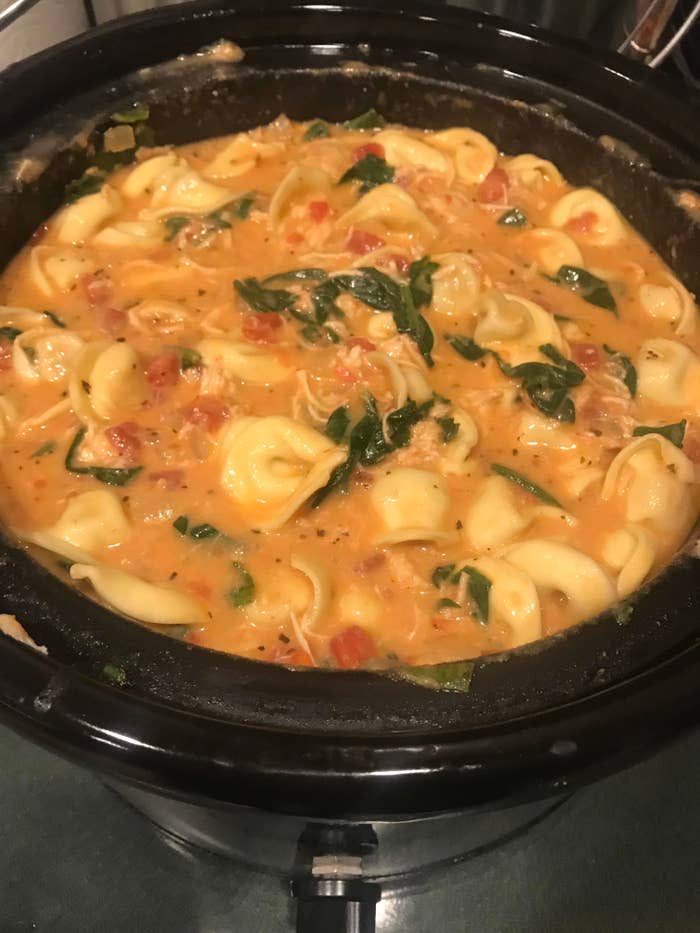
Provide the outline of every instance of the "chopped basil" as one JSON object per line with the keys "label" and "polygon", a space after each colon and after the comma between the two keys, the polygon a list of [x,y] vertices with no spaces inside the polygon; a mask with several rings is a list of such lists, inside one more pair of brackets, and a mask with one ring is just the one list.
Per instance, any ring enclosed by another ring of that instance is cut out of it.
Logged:
{"label": "chopped basil", "polygon": [[144,467],[140,466],[129,468],[113,468],[89,466],[78,466],[75,462],[75,458],[86,433],[87,428],[81,427],[77,432],[67,451],[64,463],[66,471],[80,475],[88,475],[107,485],[118,486],[125,486],[134,479]]}
{"label": "chopped basil", "polygon": [[294,294],[286,290],[264,288],[257,279],[250,277],[243,280],[234,280],[234,287],[243,300],[257,312],[281,312],[289,309],[294,305],[295,299]]}
{"label": "chopped basil", "polygon": [[165,241],[167,242],[172,241],[185,226],[190,223],[191,217],[182,215],[174,215],[164,219],[164,224],[166,231]]}
{"label": "chopped basil", "polygon": [[2,326],[0,329],[0,339],[5,339],[13,342],[22,332],[21,330],[10,326]]}
{"label": "chopped basil", "polygon": [[439,269],[439,265],[432,260],[426,255],[420,259],[412,262],[409,268],[409,284],[415,308],[419,308],[430,305],[433,295],[432,275]]}
{"label": "chopped basil", "polygon": [[339,406],[329,417],[324,432],[326,436],[336,444],[341,444],[344,438],[350,423],[350,419],[347,406]]}
{"label": "chopped basil", "polygon": [[687,419],[682,419],[680,422],[667,425],[649,426],[637,426],[633,431],[633,436],[643,436],[649,434],[659,434],[677,447],[682,448],[687,423]]}
{"label": "chopped basil", "polygon": [[444,597],[439,599],[436,603],[435,607],[438,612],[446,608],[461,608],[459,603],[454,600],[449,598]]}
{"label": "chopped basil", "polygon": [[449,335],[445,334],[444,338],[456,352],[469,361],[475,361],[481,359],[488,351],[478,345],[472,338],[459,335]]}
{"label": "chopped basil", "polygon": [[494,463],[490,465],[492,471],[517,485],[524,490],[538,498],[546,504],[559,508],[563,508],[560,502],[549,493],[523,475],[501,464]]}
{"label": "chopped basil", "polygon": [[337,184],[342,185],[354,181],[360,182],[360,193],[365,194],[374,187],[394,181],[395,169],[387,163],[385,159],[372,153],[368,153],[361,158],[342,175]]}
{"label": "chopped basil", "polygon": [[385,118],[373,108],[372,108],[356,117],[346,121],[343,125],[345,129],[352,130],[358,130],[379,129],[385,126],[386,122]]}
{"label": "chopped basil", "polygon": [[615,363],[619,365],[621,372],[621,379],[626,386],[632,398],[635,398],[637,389],[637,382],[638,382],[636,369],[629,357],[615,350],[606,344],[602,344],[604,349],[613,359]]}
{"label": "chopped basil", "polygon": [[147,121],[150,116],[150,110],[148,106],[134,103],[130,110],[113,113],[111,116],[112,121],[118,124],[133,124]]}
{"label": "chopped basil", "polygon": [[255,599],[255,583],[252,577],[242,563],[235,561],[231,563],[238,573],[240,580],[240,585],[228,593],[227,598],[232,605],[239,608],[249,604]]}
{"label": "chopped basil", "polygon": [[470,566],[464,566],[450,578],[450,582],[457,583],[462,574],[466,574],[468,578],[467,592],[474,605],[474,615],[481,624],[488,625],[490,589],[492,584],[491,580],[475,568]]}
{"label": "chopped basil", "polygon": [[589,303],[609,311],[618,316],[618,312],[616,302],[607,283],[586,270],[575,266],[563,265],[552,280],[578,294]]}
{"label": "chopped basil", "polygon": [[49,310],[46,310],[41,313],[45,316],[51,320],[54,325],[59,328],[63,329],[67,328],[65,322],[57,315],[53,312]]}
{"label": "chopped basil", "polygon": [[402,666],[390,669],[385,673],[389,676],[396,677],[427,688],[465,692],[469,691],[474,670],[474,661],[459,661],[433,665],[413,666]]}
{"label": "chopped basil", "polygon": [[301,282],[310,280],[315,281],[322,281],[328,278],[328,274],[325,269],[309,267],[310,268],[302,268],[274,274],[262,280],[261,284],[266,287],[275,282]]}
{"label": "chopped basil", "polygon": [[456,437],[459,431],[459,424],[450,416],[441,417],[435,418],[436,423],[439,425],[442,431],[442,438],[443,442],[448,443]]}
{"label": "chopped basil", "polygon": [[182,535],[186,535],[188,530],[189,522],[188,518],[184,515],[180,515],[172,524],[178,533]]}
{"label": "chopped basil", "polygon": [[47,441],[31,454],[31,459],[43,457],[52,453],[56,450],[56,441]]}
{"label": "chopped basil", "polygon": [[180,359],[180,370],[184,372],[189,369],[198,366],[201,362],[202,358],[200,353],[192,348],[184,347],[177,347],[176,350]]}
{"label": "chopped basil", "polygon": [[326,121],[320,119],[311,123],[303,135],[302,139],[305,141],[310,141],[321,138],[326,138],[330,136],[330,130]]}
{"label": "chopped basil", "polygon": [[444,583],[449,581],[453,574],[455,569],[456,564],[452,563],[451,564],[441,565],[434,569],[431,576],[431,581],[434,587],[439,588]]}
{"label": "chopped basil", "polygon": [[94,194],[100,191],[105,181],[105,176],[104,172],[87,172],[79,178],[72,181],[67,184],[64,190],[64,202],[68,204],[72,203],[83,197]]}
{"label": "chopped basil", "polygon": [[123,686],[127,684],[127,677],[123,669],[112,663],[106,663],[99,674],[104,680],[113,685],[118,686]]}
{"label": "chopped basil", "polygon": [[507,211],[500,216],[497,222],[499,225],[509,227],[522,227],[528,224],[527,216],[517,207]]}

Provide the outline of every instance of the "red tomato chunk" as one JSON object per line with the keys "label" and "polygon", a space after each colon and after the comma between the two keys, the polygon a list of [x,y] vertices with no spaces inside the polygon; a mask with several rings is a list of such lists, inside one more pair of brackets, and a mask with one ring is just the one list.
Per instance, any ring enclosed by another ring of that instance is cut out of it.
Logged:
{"label": "red tomato chunk", "polygon": [[351,349],[354,347],[361,347],[364,351],[369,352],[376,350],[376,345],[368,339],[360,336],[348,338],[346,346]]}
{"label": "red tomato chunk", "polygon": [[588,369],[597,368],[601,362],[601,356],[600,349],[596,344],[582,342],[578,343],[570,343],[571,359],[575,364],[584,369]]}
{"label": "red tomato chunk", "polygon": [[154,358],[148,366],[145,374],[147,380],[151,386],[158,388],[175,385],[179,379],[180,371],[180,364],[179,357],[174,353],[166,353]]}
{"label": "red tomato chunk", "polygon": [[136,463],[141,451],[141,441],[139,435],[139,428],[137,424],[133,422],[126,422],[119,425],[108,427],[105,431],[105,435],[110,444],[114,449],[118,453],[129,463]]}
{"label": "red tomato chunk", "polygon": [[149,477],[152,481],[162,483],[166,489],[170,491],[181,488],[184,483],[184,471],[176,469],[152,472]]}
{"label": "red tomato chunk", "polygon": [[324,220],[327,216],[330,210],[328,202],[321,200],[316,201],[312,201],[309,203],[307,208],[310,219],[314,222],[318,223]]}
{"label": "red tomato chunk", "polygon": [[275,332],[281,328],[283,323],[283,319],[281,315],[274,312],[265,312],[263,313],[251,313],[246,315],[243,321],[242,332],[246,340],[258,343],[267,343],[276,340]]}
{"label": "red tomato chunk", "polygon": [[347,238],[346,245],[349,250],[360,255],[373,251],[383,245],[384,241],[379,237],[367,231],[353,228]]}
{"label": "red tomato chunk", "polygon": [[330,641],[330,648],[339,668],[347,669],[355,669],[375,655],[376,651],[373,639],[364,629],[358,626],[351,626],[333,637]]}
{"label": "red tomato chunk", "polygon": [[218,430],[230,414],[228,406],[218,398],[211,396],[197,396],[183,411],[183,415],[188,422],[202,426],[206,431],[211,432]]}
{"label": "red tomato chunk", "polygon": [[478,191],[478,200],[483,203],[495,203],[501,201],[505,201],[509,182],[507,174],[503,169],[497,168],[493,168],[486,176],[479,186]]}
{"label": "red tomato chunk", "polygon": [[374,142],[370,142],[360,146],[354,151],[353,156],[356,162],[360,160],[367,155],[373,155],[379,158],[385,158],[385,149],[381,144]]}
{"label": "red tomato chunk", "polygon": [[592,231],[598,221],[598,217],[596,213],[592,211],[586,211],[577,216],[570,219],[565,225],[565,229],[570,232],[577,233],[586,234]]}

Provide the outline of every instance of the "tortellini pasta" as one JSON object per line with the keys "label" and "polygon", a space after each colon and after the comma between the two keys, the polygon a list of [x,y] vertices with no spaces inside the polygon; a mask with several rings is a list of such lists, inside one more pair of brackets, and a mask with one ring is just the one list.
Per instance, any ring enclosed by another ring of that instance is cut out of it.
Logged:
{"label": "tortellini pasta", "polygon": [[518,434],[518,442],[527,447],[543,447],[563,451],[574,450],[578,447],[575,433],[559,422],[549,419],[534,412],[525,412],[520,419]]}
{"label": "tortellini pasta", "polygon": [[311,584],[314,596],[305,612],[305,625],[308,631],[312,631],[315,625],[321,622],[327,613],[331,596],[331,587],[329,577],[325,568],[318,562],[304,555],[292,555],[290,563],[293,568],[306,576]]}
{"label": "tortellini pasta", "polygon": [[498,153],[494,145],[482,134],[474,130],[466,128],[453,128],[433,134],[430,140],[436,145],[448,151],[453,155],[458,176],[463,181],[469,184],[481,182],[494,167],[497,159]]}
{"label": "tortellini pasta", "polygon": [[523,531],[532,521],[532,514],[527,514],[518,505],[513,484],[501,476],[493,475],[484,479],[467,512],[463,532],[465,539],[475,548],[480,551],[491,549],[510,541]]}
{"label": "tortellini pasta", "polygon": [[254,526],[261,529],[274,529],[279,527],[298,510],[309,497],[327,483],[331,473],[346,457],[346,448],[337,447],[319,432],[291,418],[280,416],[249,417],[238,418],[226,429],[220,443],[223,459],[221,478],[223,488]]}
{"label": "tortellini pasta", "polygon": [[446,448],[441,460],[441,468],[444,473],[450,475],[462,475],[469,471],[468,457],[478,442],[478,430],[474,419],[464,409],[456,408],[451,411],[451,418],[457,424],[458,430],[456,436],[446,444]]}
{"label": "tortellini pasta", "polygon": [[532,539],[515,545],[505,553],[506,561],[527,574],[539,590],[560,593],[566,597],[568,609],[577,621],[593,617],[615,602],[616,596],[615,588],[610,578],[595,560],[586,554],[566,544],[546,539]]}
{"label": "tortellini pasta", "polygon": [[459,562],[458,566],[472,567],[490,581],[488,624],[505,624],[510,628],[512,635],[511,647],[515,648],[540,638],[542,634],[541,611],[536,587],[529,575],[507,561],[487,556],[482,556],[463,562]]}
{"label": "tortellini pasta", "polygon": [[420,209],[411,195],[396,184],[383,184],[372,189],[338,219],[338,226],[345,227],[374,221],[388,230],[421,233],[432,236],[436,233],[436,228],[426,215]]}
{"label": "tortellini pasta", "polygon": [[61,329],[38,328],[25,331],[16,338],[13,345],[13,365],[16,373],[22,380],[41,382],[61,382],[68,376],[84,345],[84,341],[77,334]]}
{"label": "tortellini pasta", "polygon": [[0,396],[0,442],[4,441],[10,428],[17,418],[17,412],[16,407],[10,399],[5,396]]}
{"label": "tortellini pasta", "polygon": [[534,302],[516,295],[493,290],[482,297],[481,315],[474,331],[474,339],[481,346],[495,350],[510,363],[516,365],[522,362],[540,358],[538,347],[549,343],[561,352],[564,348],[563,339],[554,317]]}
{"label": "tortellini pasta", "polygon": [[195,600],[183,593],[171,588],[150,583],[122,570],[89,564],[74,563],[70,569],[70,577],[77,581],[88,580],[97,594],[110,606],[125,615],[143,622],[156,625],[186,625],[202,623],[205,618],[205,612]]}
{"label": "tortellini pasta", "polygon": [[127,342],[98,342],[87,346],[75,364],[75,370],[70,378],[69,391],[71,403],[77,416],[88,423],[93,418],[109,420],[119,413],[136,409],[148,399],[148,386],[138,356]]}
{"label": "tortellini pasta", "polygon": [[97,246],[113,249],[124,249],[128,248],[143,249],[161,245],[163,241],[163,234],[157,223],[142,221],[124,221],[101,229],[93,238],[93,243]]}
{"label": "tortellini pasta", "polygon": [[279,184],[271,201],[268,214],[269,225],[274,228],[280,225],[290,213],[295,205],[307,201],[315,195],[322,195],[328,192],[332,185],[332,180],[328,174],[320,169],[302,165],[298,165],[292,168]]}
{"label": "tortellini pasta", "polygon": [[449,540],[453,535],[445,529],[444,524],[449,504],[449,498],[445,482],[437,473],[408,467],[397,467],[383,475],[373,485],[370,496],[372,504],[384,527],[382,531],[375,539],[375,543],[387,545],[408,541]]}
{"label": "tortellini pasta", "polygon": [[284,144],[277,142],[264,142],[256,140],[249,133],[240,133],[208,164],[203,171],[204,176],[216,179],[231,179],[247,173],[260,161],[278,155],[284,148]]}
{"label": "tortellini pasta", "polygon": [[562,266],[574,266],[580,268],[584,266],[584,260],[579,248],[572,238],[561,231],[544,227],[525,232],[520,238],[520,246],[528,255],[532,255],[539,268],[547,275],[555,276]]}
{"label": "tortellini pasta", "polygon": [[693,510],[690,487],[697,479],[694,466],[682,451],[660,434],[646,434],[631,441],[616,456],[608,469],[602,489],[602,496],[606,501],[614,496],[622,496],[625,502],[627,520],[634,523],[647,522],[650,526],[666,531],[686,531],[692,519]]}
{"label": "tortellini pasta", "polygon": [[694,333],[697,327],[699,311],[689,292],[675,279],[670,276],[667,284],[657,284],[645,283],[640,286],[638,292],[640,303],[647,313],[653,318],[660,320],[668,321],[677,335],[682,336],[688,336]]}
{"label": "tortellini pasta", "polygon": [[396,167],[411,166],[450,176],[455,172],[450,159],[437,149],[418,138],[405,132],[390,129],[381,131],[372,140],[385,149],[385,158],[389,164]]}
{"label": "tortellini pasta", "polygon": [[383,611],[382,604],[372,590],[365,586],[354,585],[337,594],[335,601],[334,608],[341,623],[346,626],[359,625],[366,629],[381,634]]}
{"label": "tortellini pasta", "polygon": [[662,338],[654,338],[643,342],[637,361],[638,385],[638,393],[640,397],[669,407],[681,408],[685,411],[698,411],[700,407],[700,359],[686,346],[680,342]]}
{"label": "tortellini pasta", "polygon": [[142,212],[142,217],[147,220],[174,214],[204,214],[215,211],[232,201],[235,195],[230,189],[215,185],[207,181],[182,158],[171,152],[143,162],[129,174],[121,189],[125,196],[131,198],[146,194],[151,194],[151,207]]}
{"label": "tortellini pasta", "polygon": [[219,368],[228,376],[256,385],[266,385],[278,383],[288,380],[293,376],[293,370],[284,364],[271,352],[245,342],[213,337],[202,340],[197,347],[205,366]]}
{"label": "tortellini pasta", "polygon": [[30,257],[30,276],[34,284],[44,296],[51,297],[57,293],[67,293],[74,287],[79,279],[92,273],[98,268],[94,259],[76,249],[58,249],[53,247],[37,246],[32,251]]}
{"label": "tortellini pasta", "polygon": [[617,210],[610,201],[592,188],[578,188],[561,197],[550,209],[549,219],[552,226],[559,228],[569,225],[584,215],[590,215],[590,223],[587,227],[586,232],[581,234],[589,243],[600,246],[612,246],[627,236],[623,220]]}
{"label": "tortellini pasta", "polygon": [[391,312],[378,312],[369,319],[367,326],[367,336],[376,341],[389,340],[397,334],[394,318]]}
{"label": "tortellini pasta", "polygon": [[616,586],[618,598],[624,599],[641,586],[654,564],[656,549],[653,537],[642,526],[629,525],[615,531],[606,538],[603,548],[603,560],[618,573]]}
{"label": "tortellini pasta", "polygon": [[[283,564],[276,567],[274,575],[256,584],[255,599],[240,610],[252,625],[259,629],[266,627],[283,627],[288,623],[291,613],[300,618],[309,613],[309,607],[313,605],[316,598],[315,585],[309,574],[302,570]],[[327,604],[328,594],[324,592],[322,599],[317,601],[323,608]],[[314,621],[317,615],[315,611],[311,613]],[[312,628],[312,621],[307,628]]]}
{"label": "tortellini pasta", "polygon": [[108,185],[104,185],[99,192],[81,198],[63,209],[56,219],[58,242],[62,244],[82,244],[93,234],[111,217],[119,211],[121,204],[121,199],[117,191]]}
{"label": "tortellini pasta", "polygon": [[559,171],[552,162],[529,153],[525,153],[509,159],[504,163],[504,167],[509,177],[522,186],[537,191],[541,189],[546,184],[555,184],[559,185],[563,183],[563,179]]}
{"label": "tortellini pasta", "polygon": [[17,531],[18,536],[71,560],[87,563],[104,549],[124,542],[131,533],[131,528],[118,495],[110,490],[100,489],[82,493],[70,499],[59,519],[51,526],[35,531]]}
{"label": "tortellini pasta", "polygon": [[482,283],[480,273],[474,261],[466,253],[453,252],[435,255],[434,260],[440,267],[433,275],[433,292],[431,304],[431,311],[450,317],[464,318],[476,313],[478,299]]}

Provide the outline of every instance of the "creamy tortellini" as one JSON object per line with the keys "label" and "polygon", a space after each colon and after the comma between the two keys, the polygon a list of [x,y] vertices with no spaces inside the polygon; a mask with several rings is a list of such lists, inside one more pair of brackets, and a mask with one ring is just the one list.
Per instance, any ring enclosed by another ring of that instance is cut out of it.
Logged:
{"label": "creamy tortellini", "polygon": [[[90,170],[3,273],[0,312],[0,518],[25,547],[43,549],[42,562],[113,610],[198,646],[289,666],[376,670],[420,664],[422,679],[464,688],[470,659],[520,648],[633,600],[667,566],[692,532],[700,509],[700,334],[693,294],[628,223],[602,187],[571,187],[534,137],[524,153],[503,152],[474,125],[421,129],[392,124],[372,110],[343,124],[280,117],[267,126],[184,146],[143,147],[112,173]],[[106,131],[106,149],[137,140],[131,125]]]}

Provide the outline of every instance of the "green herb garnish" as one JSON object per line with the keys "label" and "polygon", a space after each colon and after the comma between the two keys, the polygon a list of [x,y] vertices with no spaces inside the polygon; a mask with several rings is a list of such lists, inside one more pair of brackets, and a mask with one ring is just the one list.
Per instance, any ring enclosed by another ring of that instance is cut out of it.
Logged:
{"label": "green herb garnish", "polygon": [[360,182],[360,193],[364,194],[374,187],[394,181],[395,170],[382,157],[369,153],[360,159],[343,174],[337,184],[341,185],[354,181]]}
{"label": "green herb garnish", "polygon": [[629,357],[617,351],[605,344],[602,345],[604,349],[613,359],[616,364],[618,364],[621,370],[621,379],[628,389],[631,397],[635,399],[637,388],[637,382],[638,382],[636,369]]}
{"label": "green herb garnish", "polygon": [[524,490],[533,495],[548,505],[563,509],[562,504],[549,493],[523,475],[501,464],[494,463],[490,465],[492,471],[517,485]]}
{"label": "green herb garnish", "polygon": [[51,440],[44,443],[36,450],[31,454],[31,459],[40,458],[47,455],[53,453],[56,449],[56,442]]}
{"label": "green herb garnish", "polygon": [[347,406],[339,406],[329,417],[324,432],[326,436],[336,444],[341,444],[345,436],[350,423],[350,419]]}
{"label": "green herb garnish", "polygon": [[507,211],[500,216],[497,222],[499,225],[509,227],[522,227],[527,225],[528,221],[527,216],[517,207]]}
{"label": "green herb garnish", "polygon": [[231,590],[227,595],[229,602],[235,607],[239,608],[249,604],[255,599],[255,583],[252,577],[242,563],[235,561],[231,564],[238,573],[241,582],[239,586]]}
{"label": "green herb garnish", "polygon": [[383,128],[386,124],[386,119],[373,108],[372,108],[356,117],[346,121],[343,125],[346,130],[361,130],[378,129]]}
{"label": "green herb garnish", "polygon": [[586,270],[579,267],[565,265],[560,268],[552,280],[578,294],[589,303],[609,311],[618,316],[618,312],[616,302],[607,283]]}
{"label": "green herb garnish", "polygon": [[326,121],[319,119],[310,124],[303,135],[302,139],[305,141],[310,141],[321,138],[326,138],[330,136],[330,129]]}
{"label": "green herb garnish", "polygon": [[680,422],[667,425],[649,426],[637,426],[633,431],[633,436],[642,436],[650,434],[659,434],[677,447],[682,448],[687,423],[687,419],[682,419]]}
{"label": "green herb garnish", "polygon": [[69,472],[80,475],[88,475],[107,485],[116,486],[124,486],[131,482],[144,467],[140,466],[129,468],[113,468],[89,466],[80,466],[75,463],[75,458],[86,433],[87,428],[81,427],[76,433],[69,447],[64,461],[65,469]]}

